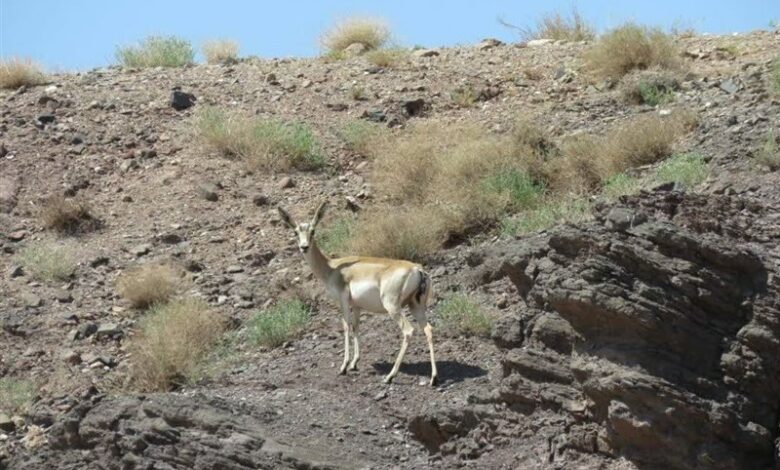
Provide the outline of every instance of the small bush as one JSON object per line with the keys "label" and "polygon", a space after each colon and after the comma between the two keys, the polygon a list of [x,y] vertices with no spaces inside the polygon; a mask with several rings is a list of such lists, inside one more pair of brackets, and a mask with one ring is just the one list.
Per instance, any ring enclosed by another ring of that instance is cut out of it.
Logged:
{"label": "small bush", "polygon": [[520,30],[524,40],[539,39],[548,39],[568,41],[583,41],[595,39],[595,28],[584,20],[577,9],[573,8],[572,12],[570,17],[565,17],[558,13],[548,14],[541,19],[535,28],[526,28]]}
{"label": "small bush", "polygon": [[780,95],[780,58],[776,58],[773,62],[771,66],[770,75],[770,87],[772,91],[776,94]]}
{"label": "small bush", "polygon": [[454,89],[450,94],[452,102],[457,106],[462,108],[466,108],[475,106],[478,99],[478,93],[471,85],[466,85]]}
{"label": "small bush", "polygon": [[16,380],[8,378],[0,378],[0,411],[12,415],[24,413],[32,404],[36,394],[36,387],[31,382],[24,380]]}
{"label": "small bush", "polygon": [[116,58],[120,65],[127,67],[147,68],[152,67],[179,67],[192,64],[194,60],[194,51],[190,43],[183,39],[172,36],[149,36],[136,46],[117,47]]}
{"label": "small bush", "polygon": [[119,294],[135,308],[147,308],[155,304],[167,302],[175,293],[179,285],[179,277],[175,269],[168,265],[160,264],[148,264],[136,268],[122,275],[119,279],[117,285]]}
{"label": "small bush", "polygon": [[352,231],[347,245],[349,253],[355,255],[385,257],[417,261],[441,247],[448,238],[446,231],[447,222],[441,212],[435,208],[415,206],[405,207],[392,206],[390,207],[379,207],[365,211],[356,222],[356,228]]}
{"label": "small bush", "polygon": [[641,188],[641,181],[637,178],[623,173],[619,173],[607,178],[603,185],[602,194],[608,199],[617,199],[623,196],[637,193]]}
{"label": "small bush", "polygon": [[585,55],[586,66],[597,78],[619,78],[634,70],[644,70],[655,67],[663,69],[678,69],[681,65],[678,50],[674,44],[672,38],[659,29],[645,27],[632,23],[628,23],[603,35],[593,47]]}
{"label": "small bush", "polygon": [[660,164],[655,173],[655,178],[658,182],[663,183],[673,182],[679,184],[688,189],[692,189],[707,178],[709,171],[708,165],[704,160],[703,156],[697,153],[689,153],[675,155]]}
{"label": "small bush", "polygon": [[353,86],[350,90],[350,94],[353,100],[358,101],[363,101],[369,99],[365,89],[359,86]]}
{"label": "small bush", "polygon": [[523,212],[514,217],[503,219],[501,226],[501,231],[504,236],[510,236],[521,235],[536,232],[566,222],[572,223],[587,220],[590,216],[590,204],[587,199],[579,198],[564,198],[551,199],[531,210]]}
{"label": "small bush", "polygon": [[260,312],[252,317],[247,324],[247,334],[249,341],[254,344],[272,348],[277,347],[298,336],[309,320],[310,310],[301,300],[281,301],[270,309]]}
{"label": "small bush", "polygon": [[19,251],[17,258],[26,273],[41,281],[63,281],[68,279],[74,273],[76,264],[74,258],[71,248],[51,242],[32,242]]}
{"label": "small bush", "polygon": [[390,37],[389,29],[384,21],[375,19],[363,18],[351,18],[340,22],[322,35],[320,41],[322,46],[328,53],[341,52],[349,46],[355,43],[363,44],[369,50],[378,49],[385,45]]}
{"label": "small bush", "polygon": [[71,199],[67,199],[59,195],[48,198],[43,205],[40,214],[44,227],[55,230],[62,233],[74,234],[92,229],[98,227],[98,220],[92,215],[88,205],[84,201]]}
{"label": "small bush", "polygon": [[778,145],[778,139],[773,131],[768,134],[768,135],[762,146],[755,155],[755,161],[761,165],[765,166],[774,171],[780,167],[780,145]]}
{"label": "small bush", "polygon": [[204,43],[202,47],[202,52],[208,64],[232,64],[237,62],[238,53],[239,47],[237,42],[231,40],[222,39],[218,40],[211,40]]}
{"label": "small bush", "polygon": [[667,72],[659,71],[640,71],[629,74],[622,80],[621,89],[624,100],[629,103],[636,104],[647,104],[653,106],[670,103],[674,100],[674,94],[675,90],[679,89],[679,82],[673,75]]}
{"label": "small bush", "polygon": [[353,229],[355,222],[355,217],[342,217],[331,222],[317,231],[317,244],[323,252],[330,255],[337,254],[345,254]]}
{"label": "small bush", "polygon": [[129,340],[128,349],[131,355],[132,365],[130,375],[132,384],[137,390],[146,392],[159,391],[167,391],[188,381],[191,374],[223,335],[225,324],[221,317],[210,309],[208,305],[199,300],[187,299],[156,306],[141,320],[136,335]]}
{"label": "small bush", "polygon": [[24,86],[33,86],[40,85],[46,82],[46,77],[39,67],[34,63],[27,59],[11,58],[7,60],[0,60],[0,88],[5,89],[15,89]]}
{"label": "small bush", "polygon": [[528,173],[519,171],[515,169],[489,175],[482,181],[483,190],[489,193],[493,193],[507,198],[508,206],[515,210],[521,210],[531,207],[541,196],[544,190],[543,186],[534,181]]}
{"label": "small bush", "polygon": [[374,156],[383,139],[387,138],[386,128],[375,123],[362,120],[356,120],[348,123],[342,127],[338,132],[339,137],[341,138],[349,149],[363,156]]}
{"label": "small bush", "polygon": [[292,167],[303,170],[314,170],[323,166],[325,162],[320,145],[309,126],[300,122],[291,122],[253,118],[233,114],[214,108],[204,108],[198,113],[197,126],[204,141],[227,156],[236,156],[243,159],[253,168],[268,169],[283,171]]}
{"label": "small bush", "polygon": [[464,294],[452,294],[440,302],[436,307],[436,311],[443,327],[452,332],[464,335],[482,336],[486,337],[490,335],[492,328],[492,320],[480,309],[479,305]]}
{"label": "small bush", "polygon": [[368,62],[378,67],[391,68],[396,66],[407,57],[407,51],[400,48],[391,48],[389,49],[373,49],[366,53],[365,56]]}

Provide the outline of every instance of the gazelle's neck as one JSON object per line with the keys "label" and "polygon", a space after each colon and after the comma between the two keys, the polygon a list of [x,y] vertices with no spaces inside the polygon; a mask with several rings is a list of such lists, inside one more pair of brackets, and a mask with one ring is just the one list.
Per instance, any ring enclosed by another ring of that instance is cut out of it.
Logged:
{"label": "gazelle's neck", "polygon": [[310,266],[313,272],[317,278],[324,282],[326,282],[333,270],[329,264],[330,259],[325,255],[321,251],[315,242],[312,241],[309,248],[305,254],[304,252],[304,258]]}

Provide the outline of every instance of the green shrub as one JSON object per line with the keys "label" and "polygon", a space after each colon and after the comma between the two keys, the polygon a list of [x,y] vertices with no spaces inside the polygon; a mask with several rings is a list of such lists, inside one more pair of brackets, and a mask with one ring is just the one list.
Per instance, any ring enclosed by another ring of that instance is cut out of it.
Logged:
{"label": "green shrub", "polygon": [[641,181],[637,178],[623,173],[619,173],[607,178],[603,185],[602,194],[608,199],[617,199],[622,196],[634,194],[638,192],[641,188]]}
{"label": "green shrub", "polygon": [[189,41],[173,36],[149,36],[136,46],[118,47],[116,53],[117,60],[121,66],[146,68],[151,67],[179,67],[192,64],[194,60],[194,51]]}
{"label": "green shrub", "polygon": [[492,319],[480,309],[479,305],[464,294],[452,294],[441,301],[436,307],[436,311],[443,328],[454,333],[477,336],[489,336],[492,329]]}
{"label": "green shrub", "polygon": [[478,99],[478,92],[470,85],[466,85],[454,89],[450,94],[452,102],[459,107],[464,108],[474,107]]}
{"label": "green shrub", "polygon": [[670,36],[657,28],[650,28],[631,23],[627,23],[622,26],[612,30],[602,36],[597,42],[585,55],[586,67],[598,78],[619,78],[634,70],[644,70],[654,67],[662,69],[678,69],[681,65],[678,50]]}
{"label": "green shrub", "polygon": [[771,68],[770,75],[770,87],[773,92],[780,95],[780,58],[778,58],[773,61]]}
{"label": "green shrub", "polygon": [[543,192],[544,188],[533,180],[529,174],[515,169],[509,169],[507,170],[499,170],[497,173],[489,175],[483,180],[483,190],[497,194],[505,197],[509,200],[509,204],[513,209],[518,210],[529,208],[539,199]]}
{"label": "green shrub", "polygon": [[247,336],[251,343],[268,347],[277,347],[299,335],[309,320],[310,310],[300,299],[281,302],[272,307],[253,316],[247,323]]}
{"label": "green shrub", "polygon": [[325,226],[318,229],[317,234],[317,244],[324,253],[331,255],[335,253],[342,254],[346,252],[355,222],[355,217],[347,216],[332,221]]}
{"label": "green shrub", "polygon": [[764,143],[755,156],[755,161],[761,165],[768,167],[771,171],[780,168],[780,147],[776,138],[774,131],[770,131]]}
{"label": "green shrub", "polygon": [[36,393],[36,388],[34,384],[25,380],[16,380],[8,378],[0,378],[0,411],[10,415],[13,415],[25,412],[34,401]]}
{"label": "green shrub", "polygon": [[208,144],[228,156],[236,156],[245,160],[251,167],[282,171],[292,167],[303,170],[315,170],[322,167],[325,162],[320,145],[309,126],[303,123],[252,118],[226,112],[220,109],[207,107],[198,112],[197,123],[201,138]]}
{"label": "green shrub", "polygon": [[202,361],[222,337],[225,327],[225,322],[202,301],[193,299],[184,299],[154,306],[140,322],[137,334],[129,340],[128,349],[131,354],[132,365],[130,375],[133,386],[140,391],[166,391],[189,381],[192,373],[199,367]]}
{"label": "green shrub", "polygon": [[688,153],[684,154],[677,154],[662,162],[656,170],[655,178],[658,182],[663,183],[673,182],[681,185],[688,189],[692,189],[707,178],[709,172],[709,168],[702,155],[697,153]]}
{"label": "green shrub", "polygon": [[36,279],[49,282],[66,280],[74,273],[76,265],[72,249],[66,246],[57,244],[53,242],[32,242],[19,251],[17,259],[22,266],[24,271]]}
{"label": "green shrub", "polygon": [[363,156],[374,156],[379,146],[387,136],[386,128],[377,124],[363,120],[356,120],[348,123],[339,129],[338,134],[349,149]]}
{"label": "green shrub", "polygon": [[577,198],[562,198],[549,200],[535,208],[521,213],[516,216],[505,218],[502,222],[501,231],[503,236],[510,236],[521,235],[536,232],[566,222],[578,222],[586,220],[590,214],[590,204],[587,199]]}

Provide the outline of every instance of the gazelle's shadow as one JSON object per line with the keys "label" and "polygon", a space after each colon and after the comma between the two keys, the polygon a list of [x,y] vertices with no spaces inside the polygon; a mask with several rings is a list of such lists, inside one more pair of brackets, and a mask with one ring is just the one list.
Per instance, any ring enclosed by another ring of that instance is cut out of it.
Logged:
{"label": "gazelle's shadow", "polygon": [[[456,383],[464,381],[465,379],[481,377],[487,374],[487,370],[480,367],[462,363],[455,361],[437,361],[438,377],[440,383]],[[430,362],[426,361],[421,362],[403,363],[400,368],[400,373],[419,376],[429,376],[431,372]],[[392,363],[385,361],[372,363],[373,368],[381,375],[386,375],[392,368]]]}

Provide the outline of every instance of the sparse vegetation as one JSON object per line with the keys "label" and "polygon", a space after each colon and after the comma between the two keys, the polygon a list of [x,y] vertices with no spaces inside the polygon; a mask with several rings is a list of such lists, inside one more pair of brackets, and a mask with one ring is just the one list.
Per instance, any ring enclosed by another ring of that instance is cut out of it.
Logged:
{"label": "sparse vegetation", "polygon": [[521,213],[516,216],[504,218],[501,224],[501,233],[505,236],[513,236],[531,233],[541,230],[566,222],[580,222],[586,220],[590,217],[590,204],[587,199],[572,197],[562,197],[549,199],[535,208]]}
{"label": "sparse vegetation", "polygon": [[479,305],[464,294],[451,294],[440,302],[436,307],[436,311],[443,328],[457,334],[486,337],[490,335],[492,328],[492,319],[482,311]]}
{"label": "sparse vegetation", "polygon": [[639,178],[623,173],[619,173],[607,178],[603,185],[602,194],[608,199],[617,199],[622,196],[633,194],[637,193],[641,188],[641,181]]}
{"label": "sparse vegetation", "polygon": [[460,87],[455,88],[450,94],[453,103],[459,107],[463,108],[472,107],[476,104],[478,97],[477,91],[470,85],[465,85]]}
{"label": "sparse vegetation", "polygon": [[331,255],[335,253],[340,254],[344,254],[346,250],[355,222],[355,218],[351,216],[346,216],[332,221],[323,227],[318,229],[317,236],[317,244],[324,253]]}
{"label": "sparse vegetation", "polygon": [[128,349],[131,353],[132,365],[130,374],[132,386],[139,391],[166,391],[187,382],[191,374],[222,336],[225,328],[224,320],[206,304],[201,301],[192,299],[185,299],[157,305],[140,321],[137,334],[129,340]]}
{"label": "sparse vegetation", "polygon": [[147,68],[152,67],[179,67],[192,64],[194,60],[194,51],[189,41],[173,36],[150,36],[134,46],[117,47],[116,58],[120,65],[127,67]]}
{"label": "sparse vegetation", "polygon": [[46,82],[46,77],[38,65],[27,59],[13,58],[0,61],[0,88],[5,89],[15,89],[24,86],[34,86],[42,84]]}
{"label": "sparse vegetation", "polygon": [[35,398],[36,388],[34,384],[26,380],[16,380],[9,378],[0,378],[0,411],[8,414],[13,415],[25,412],[32,403]]}
{"label": "sparse vegetation", "polygon": [[628,23],[604,34],[590,50],[585,55],[586,66],[596,77],[617,79],[634,70],[644,70],[656,67],[662,69],[678,69],[681,65],[677,48],[670,36],[657,28],[649,28],[632,23]]}
{"label": "sparse vegetation", "polygon": [[117,286],[120,296],[129,302],[134,308],[147,308],[156,304],[167,302],[175,293],[180,283],[176,270],[167,264],[146,264],[131,270],[121,276],[118,281]]}
{"label": "sparse vegetation", "polygon": [[271,348],[279,346],[298,336],[309,320],[311,310],[300,300],[281,301],[271,308],[256,314],[247,322],[247,337],[251,343]]}
{"label": "sparse vegetation", "polygon": [[203,56],[206,58],[207,63],[212,64],[232,64],[237,62],[239,46],[237,42],[225,39],[207,41],[203,44],[202,49]]}
{"label": "sparse vegetation", "polygon": [[770,76],[770,88],[775,94],[780,95],[780,57],[774,60],[771,67]]}
{"label": "sparse vegetation", "polygon": [[403,59],[407,57],[407,50],[400,48],[388,48],[384,49],[374,49],[367,52],[365,56],[368,62],[378,67],[389,68],[397,66]]}
{"label": "sparse vegetation", "polygon": [[780,146],[778,143],[778,139],[774,131],[770,131],[761,147],[755,155],[755,161],[759,164],[768,167],[771,171],[780,168]]}
{"label": "sparse vegetation", "polygon": [[246,161],[250,167],[255,168],[282,171],[292,167],[303,170],[314,170],[323,166],[325,162],[320,145],[309,126],[303,123],[251,118],[215,108],[203,108],[197,118],[197,126],[204,141],[227,156],[236,156]]}
{"label": "sparse vegetation", "polygon": [[387,133],[386,128],[374,123],[363,120],[356,120],[348,123],[339,129],[338,134],[349,149],[363,156],[374,156],[383,139],[387,138]]}
{"label": "sparse vegetation", "polygon": [[378,19],[364,18],[349,18],[338,23],[322,35],[320,39],[321,44],[327,53],[336,53],[341,52],[351,45],[356,43],[361,44],[368,50],[378,49],[384,46],[388,41],[390,37],[390,32],[388,27],[384,21]]}
{"label": "sparse vegetation", "polygon": [[444,216],[437,207],[411,205],[407,207],[401,206],[393,206],[377,207],[364,211],[356,222],[356,229],[352,231],[347,245],[349,253],[367,256],[379,256],[400,259],[417,260],[441,247],[448,237],[446,231],[447,224]]}
{"label": "sparse vegetation", "polygon": [[521,34],[524,40],[539,39],[548,39],[568,41],[583,41],[595,39],[595,28],[585,20],[576,8],[573,8],[570,17],[563,16],[558,12],[546,15],[540,20],[535,28],[521,28]]}
{"label": "sparse vegetation", "polygon": [[37,242],[32,242],[19,251],[17,259],[22,266],[25,272],[37,280],[50,282],[67,280],[74,273],[76,265],[72,249],[68,246],[62,245],[49,241],[39,241]]}
{"label": "sparse vegetation", "polygon": [[358,101],[363,101],[369,99],[366,91],[363,87],[355,85],[350,90],[350,94],[353,100]]}
{"label": "sparse vegetation", "polygon": [[705,180],[709,172],[709,168],[702,155],[697,153],[688,153],[675,155],[661,163],[656,170],[655,178],[658,182],[663,183],[673,182],[681,185],[687,189],[692,189],[700,183]]}
{"label": "sparse vegetation", "polygon": [[671,103],[674,99],[674,93],[679,87],[679,83],[673,74],[663,71],[650,70],[634,72],[624,77],[621,83],[621,89],[624,99],[628,102],[634,104],[647,104],[653,106]]}
{"label": "sparse vegetation", "polygon": [[44,227],[55,230],[61,233],[73,234],[89,230],[98,226],[98,221],[92,214],[88,205],[82,200],[68,199],[60,195],[56,195],[47,199],[42,206],[40,214]]}

